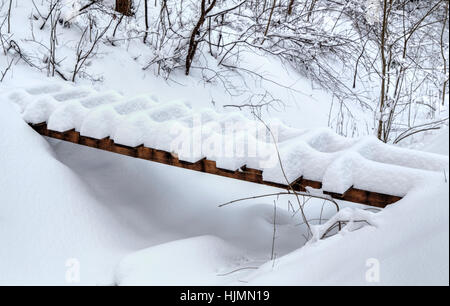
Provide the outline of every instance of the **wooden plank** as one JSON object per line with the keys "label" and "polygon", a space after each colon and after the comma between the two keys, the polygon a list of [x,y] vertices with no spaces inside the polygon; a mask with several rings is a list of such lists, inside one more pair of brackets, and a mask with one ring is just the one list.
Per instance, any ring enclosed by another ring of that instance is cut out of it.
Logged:
{"label": "wooden plank", "polygon": [[69,131],[68,131],[64,133],[64,140],[67,141],[75,143],[79,143],[80,139],[80,133],[74,129]]}
{"label": "wooden plank", "polygon": [[246,165],[241,168],[241,169],[246,181],[250,181],[250,182],[262,184],[263,182],[263,171],[249,168]]}
{"label": "wooden plank", "polygon": [[[118,144],[108,137],[103,139],[96,139],[80,135],[80,133],[74,130],[63,132],[59,132],[48,130],[46,123],[36,124],[37,125],[29,124],[35,131],[44,136],[78,144],[131,157],[164,164],[181,168],[220,176],[269,186],[282,189],[291,189],[288,185],[265,181],[263,179],[263,171],[244,166],[240,169],[234,171],[218,168],[216,162],[204,158],[195,163],[191,163],[179,160],[178,156],[169,152],[146,147],[143,145],[136,147],[131,147]],[[375,207],[383,208],[400,200],[400,197],[351,188],[343,194],[338,194],[324,191],[324,194],[328,195],[335,199],[362,204]],[[300,192],[306,192],[308,187],[318,189],[322,189],[322,183],[317,181],[309,180],[301,177],[295,181],[290,185],[294,190]]]}
{"label": "wooden plank", "polygon": [[80,136],[79,140],[79,144],[90,147],[94,148],[98,148],[98,144],[99,140],[92,138],[84,136]]}
{"label": "wooden plank", "polygon": [[[111,142],[107,144],[107,147],[110,148],[108,151],[119,154],[131,157],[137,157],[137,151],[138,147],[132,147],[116,144],[111,140],[108,140]],[[102,149],[100,148],[102,147],[98,146],[99,149]]]}

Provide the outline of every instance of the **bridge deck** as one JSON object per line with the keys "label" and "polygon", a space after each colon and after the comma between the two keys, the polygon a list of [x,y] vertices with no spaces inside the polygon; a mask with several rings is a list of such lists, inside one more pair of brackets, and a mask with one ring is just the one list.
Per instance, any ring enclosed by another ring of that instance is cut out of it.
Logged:
{"label": "bridge deck", "polygon": [[114,91],[101,92],[94,89],[63,83],[47,83],[37,86],[12,89],[0,94],[1,99],[13,103],[25,122],[29,124],[39,133],[45,136],[124,155],[182,168],[249,182],[302,192],[312,191],[309,187],[320,190],[324,194],[336,199],[378,207],[383,207],[396,202],[416,188],[441,181],[443,172],[448,172],[449,162],[448,157],[399,147],[383,143],[371,136],[357,137],[344,137],[324,128],[302,130],[288,126],[275,118],[267,118],[268,122],[262,122],[239,111],[230,111],[207,107],[193,108],[191,103],[179,100],[163,101],[150,94],[128,97]]}
{"label": "bridge deck", "polygon": [[[132,147],[116,144],[111,138],[97,139],[80,135],[75,129],[65,132],[60,132],[49,130],[45,122],[40,124],[29,124],[35,131],[44,136],[77,144],[123,155],[186,169],[220,176],[274,187],[282,189],[291,189],[288,185],[279,184],[263,180],[263,171],[244,167],[235,171],[218,168],[215,161],[203,159],[195,163],[191,163],[179,160],[175,155],[169,152],[154,149],[143,146]],[[324,191],[324,194],[328,195],[335,199],[362,204],[375,207],[382,208],[401,200],[401,197],[373,192],[352,188],[343,194],[338,194]],[[292,188],[296,191],[301,192],[307,192],[307,187],[318,189],[322,189],[322,182],[308,180],[301,178],[292,184]]]}

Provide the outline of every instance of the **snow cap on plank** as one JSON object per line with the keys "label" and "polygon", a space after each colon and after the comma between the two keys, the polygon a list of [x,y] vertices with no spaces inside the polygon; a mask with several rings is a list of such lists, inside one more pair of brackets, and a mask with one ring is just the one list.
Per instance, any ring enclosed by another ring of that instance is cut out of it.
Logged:
{"label": "snow cap on plank", "polygon": [[58,108],[59,104],[53,97],[49,95],[47,96],[40,97],[35,100],[27,105],[23,113],[23,118],[27,123],[37,124],[46,122],[54,111]]}

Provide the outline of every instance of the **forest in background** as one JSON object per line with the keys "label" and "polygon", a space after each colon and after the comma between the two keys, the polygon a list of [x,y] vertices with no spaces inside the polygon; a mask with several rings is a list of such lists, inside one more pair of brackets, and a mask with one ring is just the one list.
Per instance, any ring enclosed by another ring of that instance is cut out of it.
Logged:
{"label": "forest in background", "polygon": [[[264,75],[241,66],[241,54],[250,51],[279,60],[281,65],[293,69],[333,96],[333,104],[338,105],[340,118],[333,126],[339,134],[345,134],[343,125],[354,116],[352,109],[356,106],[373,116],[370,128],[379,139],[388,143],[399,143],[411,136],[440,128],[448,123],[447,111],[448,103],[449,0],[369,0],[365,1],[347,0],[186,0],[182,1],[160,0],[32,0],[29,31],[26,40],[17,40],[11,27],[16,0],[1,0],[0,39],[2,50],[8,61],[0,67],[2,81],[14,64],[23,63],[54,77],[75,83],[79,78],[97,80],[89,71],[89,65],[101,52],[104,45],[122,45],[139,40],[148,50],[141,68],[169,80],[182,74],[199,76],[205,83],[219,83],[232,97],[247,96],[245,103],[240,102],[232,106],[257,112],[286,103],[271,91],[254,93],[246,84],[249,79],[264,79]],[[48,38],[36,39],[36,32],[48,30]],[[67,28],[76,29],[69,38],[60,34]],[[59,50],[68,46],[76,51],[69,55]],[[278,84],[280,88],[289,89],[290,84]],[[233,82],[234,78],[242,78],[240,83]]]}

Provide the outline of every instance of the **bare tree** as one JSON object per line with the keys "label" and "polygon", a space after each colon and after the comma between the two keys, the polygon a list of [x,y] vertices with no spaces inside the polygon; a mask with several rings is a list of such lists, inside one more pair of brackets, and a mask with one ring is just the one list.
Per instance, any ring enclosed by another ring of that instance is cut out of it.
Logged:
{"label": "bare tree", "polygon": [[13,63],[13,59],[10,59],[4,71],[0,70],[0,74],[1,74],[0,78],[0,82],[4,82],[3,81],[6,76],[8,72],[11,68]]}
{"label": "bare tree", "polygon": [[11,33],[11,16],[12,4],[12,0],[9,1],[8,14],[7,12],[8,20],[8,33]]}
{"label": "bare tree", "polygon": [[112,18],[110,22],[102,31],[97,30],[93,39],[91,43],[87,43],[85,39],[89,29],[89,27],[86,27],[83,32],[77,45],[76,52],[76,61],[73,69],[71,81],[75,82],[77,76],[85,65],[87,60],[91,58],[95,57],[95,51],[99,44],[101,40],[107,32],[113,22]]}
{"label": "bare tree", "polygon": [[144,45],[147,41],[148,34],[149,28],[149,24],[148,7],[148,0],[144,0],[144,6],[145,14],[144,12],[145,24],[145,32],[144,39],[143,38]]}
{"label": "bare tree", "polygon": [[294,6],[295,0],[290,0],[289,3],[288,7],[288,11],[287,13],[288,15],[292,15],[293,10]]}
{"label": "bare tree", "polygon": [[[273,0],[273,4],[270,11],[269,18],[267,22],[267,24],[266,29],[264,33],[264,37],[267,37],[270,27],[272,20],[273,14],[276,6],[277,0]],[[265,40],[264,38],[263,42],[263,44]]]}
{"label": "bare tree", "polygon": [[215,6],[218,0],[212,0],[208,7],[206,4],[206,0],[201,0],[200,11],[200,15],[196,24],[191,33],[189,42],[189,46],[186,58],[185,71],[185,75],[189,75],[193,60],[195,56],[199,43],[200,43],[201,29],[206,19],[206,17],[212,10]]}
{"label": "bare tree", "polygon": [[[137,39],[145,43],[148,54],[139,58],[148,58],[142,69],[154,68],[154,72],[169,80],[173,71],[182,71],[188,76],[194,69],[199,72],[204,81],[220,83],[231,96],[240,98],[237,104],[257,106],[274,109],[285,103],[276,94],[264,88],[263,84],[269,82],[289,91],[293,90],[291,85],[266,78],[263,74],[241,66],[243,54],[255,53],[278,60],[282,66],[292,68],[332,95],[329,125],[343,135],[356,135],[358,117],[353,114],[355,105],[373,114],[373,120],[362,133],[375,133],[381,141],[392,142],[409,130],[427,123],[440,122],[439,110],[448,95],[448,6],[448,0],[413,1],[409,0],[373,0],[365,1],[343,0],[271,0],[186,0],[182,1],[154,0],[154,6],[159,15],[155,19],[150,17],[151,10],[149,1],[116,0],[115,8],[101,0],[80,0],[79,6],[69,21],[61,21],[58,12],[61,0],[41,0],[49,6],[45,13],[39,11],[38,6],[33,2],[36,12],[32,17],[46,36],[45,40],[11,41],[11,37],[4,34],[0,37],[4,53],[28,63],[52,76],[70,74],[69,80],[88,76],[88,59],[94,59],[103,37],[114,46],[121,47],[119,42]],[[66,22],[81,30],[77,50],[74,58],[57,59],[58,46],[68,44],[59,40]],[[5,33],[10,20],[11,0],[2,0]],[[109,18],[116,18],[111,31],[102,33]],[[30,41],[39,45],[39,51],[32,50],[26,43]],[[259,82],[261,90],[254,92],[252,81]],[[69,62],[74,69],[64,69],[63,61]],[[133,7],[133,3],[139,3],[144,7]],[[131,27],[126,26],[127,22],[134,23]],[[324,17],[333,22],[324,22]],[[116,10],[123,13],[119,17]],[[138,14],[132,15],[135,9]]]}
{"label": "bare tree", "polygon": [[381,140],[383,136],[383,126],[384,122],[382,117],[382,113],[384,112],[386,100],[386,92],[387,70],[386,47],[386,43],[388,32],[389,13],[391,9],[392,1],[387,0],[383,0],[383,19],[382,24],[380,49],[381,59],[381,70],[382,68],[381,77],[381,84],[380,103],[379,108],[380,106],[380,116],[378,125],[378,129],[377,136]]}

